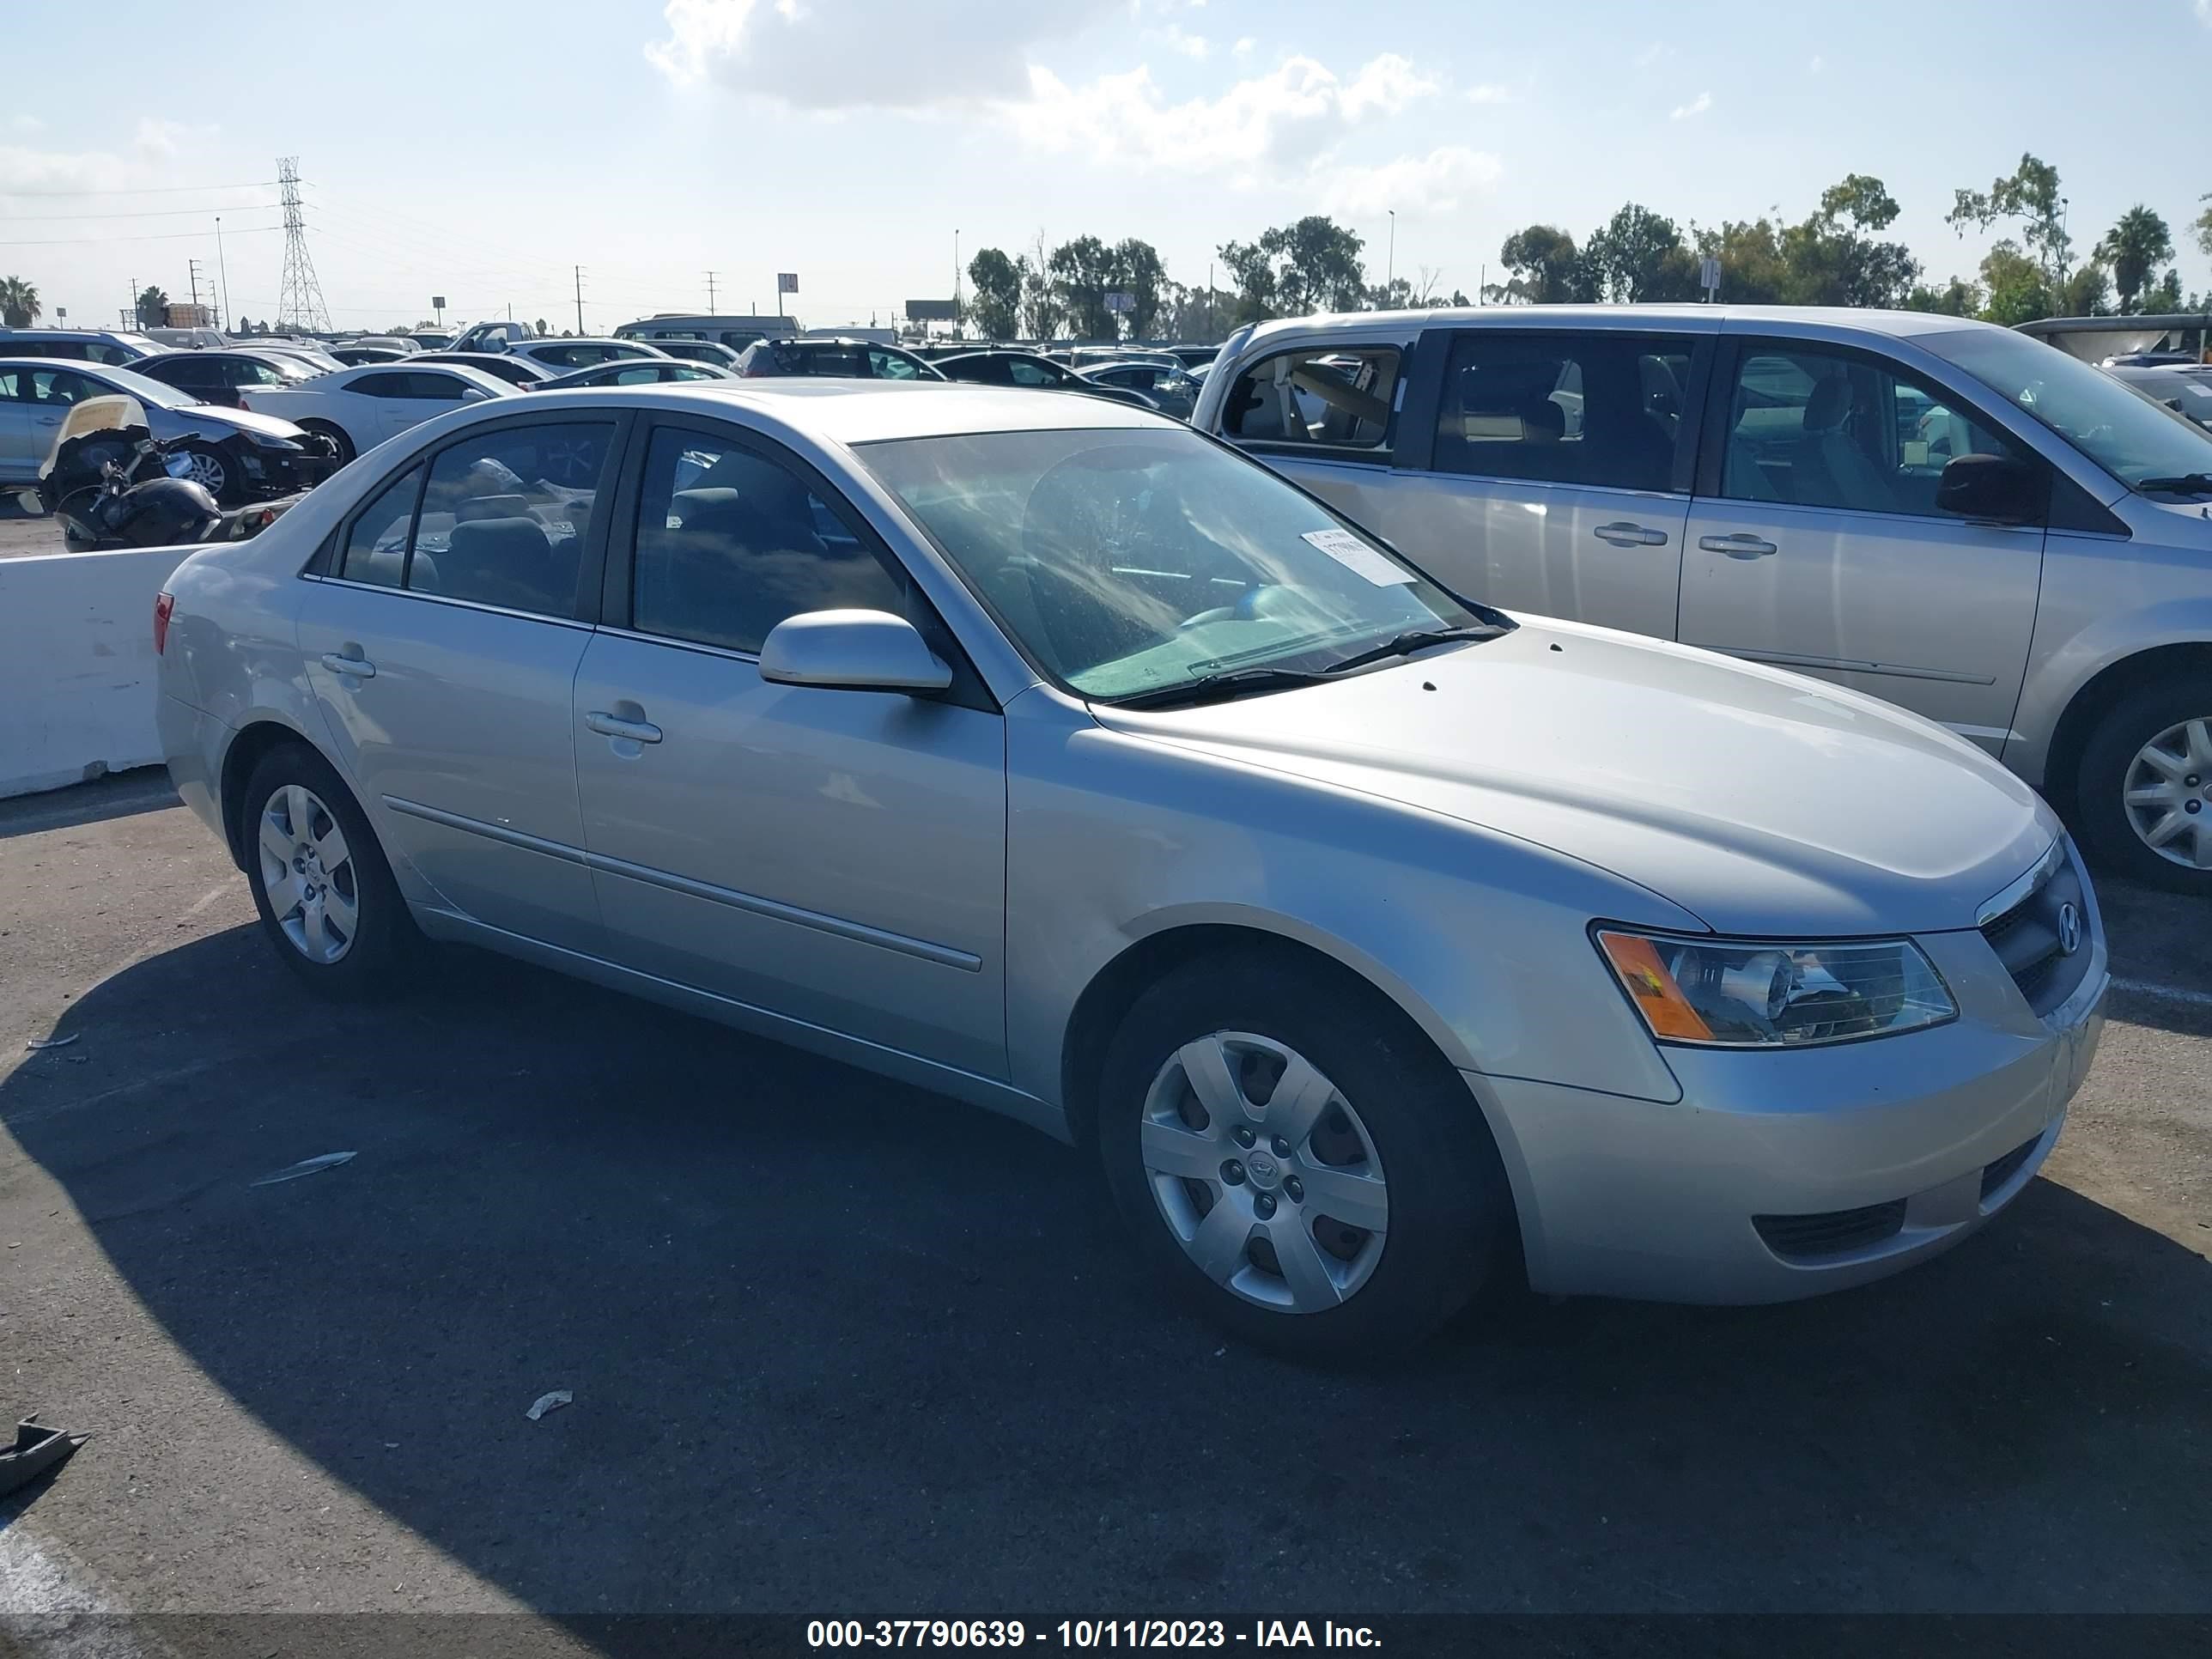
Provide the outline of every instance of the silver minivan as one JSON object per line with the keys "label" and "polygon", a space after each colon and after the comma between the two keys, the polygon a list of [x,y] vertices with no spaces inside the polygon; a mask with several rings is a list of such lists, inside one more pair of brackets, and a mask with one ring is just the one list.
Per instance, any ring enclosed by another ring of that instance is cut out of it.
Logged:
{"label": "silver minivan", "polygon": [[1826,309],[1680,307],[1489,308],[1305,318],[1246,327],[1223,348],[1194,422],[1265,459],[1470,599],[1667,638],[1807,673],[1901,704],[1979,744],[2074,817],[2093,851],[2114,869],[2180,891],[2212,892],[2212,436],[2063,353],[2014,331],[1942,315]]}

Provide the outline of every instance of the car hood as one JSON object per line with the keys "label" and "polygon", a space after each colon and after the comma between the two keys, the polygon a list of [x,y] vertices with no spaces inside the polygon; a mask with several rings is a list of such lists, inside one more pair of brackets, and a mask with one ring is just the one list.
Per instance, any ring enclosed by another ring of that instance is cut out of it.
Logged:
{"label": "car hood", "polygon": [[2033,865],[2060,831],[2054,815],[2024,783],[1961,738],[1903,710],[1796,675],[1612,630],[1542,619],[1493,641],[1443,650],[1333,684],[1176,711],[1093,710],[1108,727],[1387,799],[1545,846],[1644,886],[1726,933],[1824,936],[1974,927],[1982,904]]}
{"label": "car hood", "polygon": [[275,416],[244,410],[207,404],[162,411],[179,429],[248,431],[268,436],[299,440],[302,432],[295,423]]}

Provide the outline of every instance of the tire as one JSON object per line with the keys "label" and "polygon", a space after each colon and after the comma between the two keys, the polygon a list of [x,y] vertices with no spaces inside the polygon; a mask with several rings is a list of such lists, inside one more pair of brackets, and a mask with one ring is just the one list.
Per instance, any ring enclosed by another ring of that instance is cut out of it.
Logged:
{"label": "tire", "polygon": [[299,423],[303,430],[328,437],[336,447],[337,465],[343,466],[350,464],[356,457],[357,452],[348,434],[333,422],[319,419],[308,419]]}
{"label": "tire", "polygon": [[[1502,1165],[1477,1102],[1415,1025],[1369,986],[1257,951],[1210,954],[1172,971],[1137,999],[1109,1044],[1103,1069],[1095,1138],[1109,1188],[1140,1249],[1170,1284],[1243,1340],[1306,1360],[1370,1358],[1419,1345],[1508,1273],[1513,1261],[1514,1211]],[[1208,1086],[1232,1086],[1246,1112],[1224,1139],[1188,1079],[1216,1051],[1231,1063]],[[1287,1068],[1275,1074],[1281,1053],[1307,1065],[1304,1139],[1297,1102],[1273,1114]],[[1219,1233],[1206,1227],[1223,1203],[1238,1206]],[[1380,1170],[1382,1191],[1347,1178]],[[1290,1128],[1288,1156],[1273,1139],[1276,1127]]]}
{"label": "tire", "polygon": [[240,465],[210,447],[198,444],[185,445],[179,453],[190,459],[193,468],[188,477],[206,488],[220,506],[235,505],[245,497],[243,471]]}
{"label": "tire", "polygon": [[[2102,867],[2139,882],[2193,896],[2212,896],[2212,676],[2197,672],[2125,693],[2102,714],[2084,747],[2075,782],[2075,814],[2088,854]],[[2164,830],[2163,850],[2146,837]]]}
{"label": "tire", "polygon": [[[305,744],[285,743],[270,750],[252,768],[241,805],[241,841],[252,894],[264,932],[287,966],[316,993],[337,999],[373,999],[400,988],[404,965],[419,938],[371,827],[333,767]],[[324,861],[302,866],[295,860],[311,849]],[[343,846],[332,853],[333,830]]]}

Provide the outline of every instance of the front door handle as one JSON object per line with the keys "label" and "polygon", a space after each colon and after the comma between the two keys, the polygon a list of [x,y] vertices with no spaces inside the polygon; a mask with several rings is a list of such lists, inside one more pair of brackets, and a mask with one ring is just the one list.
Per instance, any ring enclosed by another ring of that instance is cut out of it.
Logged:
{"label": "front door handle", "polygon": [[664,734],[659,726],[645,720],[623,719],[608,712],[593,710],[586,714],[585,722],[589,730],[609,738],[623,738],[644,744],[659,744]]}
{"label": "front door handle", "polygon": [[320,659],[324,666],[331,672],[365,679],[375,677],[376,670],[374,664],[362,658],[335,653],[324,653]]}
{"label": "front door handle", "polygon": [[1773,555],[1778,551],[1777,544],[1748,533],[1739,532],[1723,536],[1720,535],[1700,537],[1698,545],[1702,550],[1722,553],[1738,559],[1748,559]]}
{"label": "front door handle", "polygon": [[1616,546],[1647,545],[1655,546],[1665,545],[1669,538],[1665,532],[1625,521],[1598,526],[1593,533],[1599,538]]}

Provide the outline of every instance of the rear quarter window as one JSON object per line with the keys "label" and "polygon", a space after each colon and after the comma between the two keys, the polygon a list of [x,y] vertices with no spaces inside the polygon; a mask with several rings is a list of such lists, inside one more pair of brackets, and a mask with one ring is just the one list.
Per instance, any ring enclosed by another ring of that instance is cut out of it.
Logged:
{"label": "rear quarter window", "polygon": [[1312,345],[1261,357],[1238,374],[1224,399],[1219,416],[1223,434],[1243,442],[1387,454],[1394,441],[1404,353],[1396,346],[1364,344],[1352,346]]}

